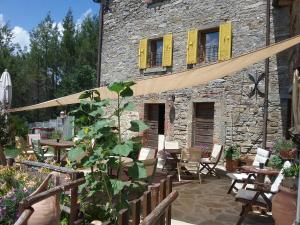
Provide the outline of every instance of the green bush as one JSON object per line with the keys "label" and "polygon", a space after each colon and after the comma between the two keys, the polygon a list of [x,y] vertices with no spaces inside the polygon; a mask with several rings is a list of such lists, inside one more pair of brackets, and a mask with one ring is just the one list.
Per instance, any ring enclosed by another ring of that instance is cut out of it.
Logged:
{"label": "green bush", "polygon": [[283,166],[283,160],[277,155],[275,155],[271,157],[268,163],[268,167],[269,166],[273,168],[279,169],[280,170]]}
{"label": "green bush", "polygon": [[298,177],[299,173],[299,165],[295,164],[292,165],[292,166],[288,168],[284,168],[283,170],[283,174],[285,178],[288,177]]}

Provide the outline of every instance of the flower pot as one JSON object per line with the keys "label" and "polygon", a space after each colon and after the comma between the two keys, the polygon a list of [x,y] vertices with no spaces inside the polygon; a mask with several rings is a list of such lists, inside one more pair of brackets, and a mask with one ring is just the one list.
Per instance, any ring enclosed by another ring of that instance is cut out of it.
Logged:
{"label": "flower pot", "polygon": [[288,149],[286,150],[281,150],[280,153],[280,157],[283,159],[294,159],[296,155],[296,151],[293,149],[288,150]]}
{"label": "flower pot", "polygon": [[237,169],[239,164],[239,160],[233,160],[229,158],[226,158],[226,171],[229,172],[235,172]]}
{"label": "flower pot", "polygon": [[293,190],[288,188],[286,188],[280,185],[279,188],[279,192],[273,197],[272,202],[272,215],[275,221],[275,225],[291,225],[294,223],[296,214],[297,200],[297,190]]}

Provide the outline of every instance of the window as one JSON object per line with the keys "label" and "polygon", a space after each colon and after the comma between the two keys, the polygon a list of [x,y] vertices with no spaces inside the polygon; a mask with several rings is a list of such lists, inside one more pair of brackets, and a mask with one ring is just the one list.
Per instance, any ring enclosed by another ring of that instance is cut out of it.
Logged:
{"label": "window", "polygon": [[160,38],[152,39],[147,39],[147,38],[140,40],[139,47],[139,53],[138,51],[139,57],[139,65],[138,65],[140,70],[146,70],[147,68],[154,67],[171,67],[172,65],[173,53],[173,37],[171,33],[169,33]]}
{"label": "window", "polygon": [[159,39],[150,40],[149,42],[148,49],[149,47],[148,53],[149,51],[148,60],[148,66],[151,67],[158,67],[162,66],[162,62],[163,48],[163,39],[161,38]]}
{"label": "window", "polygon": [[218,61],[219,43],[219,31],[217,30],[212,30],[210,31],[200,31],[199,38],[199,62],[201,63],[205,63],[214,62]]}
{"label": "window", "polygon": [[187,48],[187,65],[193,65],[199,63],[208,63],[212,62],[229,60],[231,58],[232,44],[232,26],[231,22],[227,22],[220,25],[220,27],[215,29],[205,30],[192,29],[188,31]]}

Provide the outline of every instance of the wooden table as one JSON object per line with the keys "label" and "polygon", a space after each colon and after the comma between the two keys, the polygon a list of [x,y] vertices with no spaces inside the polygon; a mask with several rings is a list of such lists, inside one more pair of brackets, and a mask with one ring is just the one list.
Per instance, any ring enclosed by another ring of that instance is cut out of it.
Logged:
{"label": "wooden table", "polygon": [[74,146],[74,142],[72,141],[68,141],[60,140],[58,143],[56,139],[41,139],[40,142],[41,145],[44,146],[50,146],[54,148],[56,157],[58,159],[56,160],[59,164],[60,162],[61,149],[69,148]]}
{"label": "wooden table", "polygon": [[277,170],[270,167],[265,167],[262,169],[258,168],[260,167],[250,166],[243,166],[242,165],[241,170],[247,173],[250,173],[257,174],[255,181],[256,183],[260,183],[260,184],[264,183],[265,176],[276,176],[278,175],[280,171]]}

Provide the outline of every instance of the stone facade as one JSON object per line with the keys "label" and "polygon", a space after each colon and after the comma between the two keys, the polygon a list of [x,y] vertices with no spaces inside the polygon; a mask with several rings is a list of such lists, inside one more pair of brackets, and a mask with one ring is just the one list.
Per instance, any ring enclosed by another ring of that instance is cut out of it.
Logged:
{"label": "stone facade", "polygon": [[[102,84],[120,80],[132,80],[143,79],[163,73],[175,73],[180,71],[187,70],[186,59],[187,31],[193,28],[201,30],[218,27],[222,22],[231,21],[233,29],[232,50],[233,57],[253,51],[265,46],[265,23],[266,0],[169,0],[149,6],[143,0],[115,0],[110,3],[110,11],[105,16],[104,27],[102,77],[101,78]],[[247,75],[258,75],[264,72],[264,62],[260,62],[237,73],[209,83],[195,87],[166,93],[150,95],[134,99],[138,103],[139,115],[143,118],[144,103],[166,103],[165,118],[166,138],[170,140],[178,140],[183,148],[191,145],[193,109],[193,103],[200,102],[215,102],[215,107],[213,140],[225,144],[238,143],[246,150],[250,151],[261,145],[262,137],[263,111],[263,97],[247,97],[253,85]],[[271,58],[270,65],[270,79],[268,141],[272,141],[285,134],[288,115],[287,106],[289,83],[287,78],[289,74],[287,59],[290,55],[289,50]],[[173,33],[173,65],[169,70],[153,71],[140,71],[138,67],[138,59],[139,41],[144,38],[157,38],[169,33]],[[290,11],[288,7],[280,8],[272,7],[271,30],[271,43],[282,40],[290,36],[289,23]],[[175,121],[170,121],[170,104],[168,100],[171,94],[175,95],[174,107],[175,111]]]}

